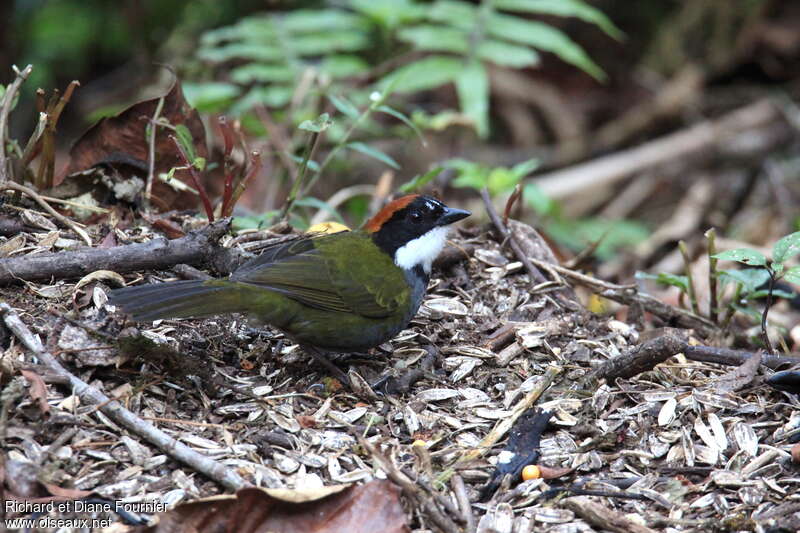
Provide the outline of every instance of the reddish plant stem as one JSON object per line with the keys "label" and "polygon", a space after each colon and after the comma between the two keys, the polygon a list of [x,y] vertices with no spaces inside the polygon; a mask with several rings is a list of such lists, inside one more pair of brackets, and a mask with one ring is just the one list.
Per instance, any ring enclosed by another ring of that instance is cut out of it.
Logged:
{"label": "reddish plant stem", "polygon": [[212,205],[206,191],[200,180],[200,177],[194,164],[189,159],[178,140],[175,136],[171,135],[170,138],[176,146],[185,166],[189,171],[193,181],[193,183],[200,197],[210,223],[215,221]]}

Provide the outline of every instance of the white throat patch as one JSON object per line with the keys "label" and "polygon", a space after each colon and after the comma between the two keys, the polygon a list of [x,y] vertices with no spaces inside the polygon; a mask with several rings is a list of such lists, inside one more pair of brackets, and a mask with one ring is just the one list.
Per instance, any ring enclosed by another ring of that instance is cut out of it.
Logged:
{"label": "white throat patch", "polygon": [[397,249],[394,260],[396,265],[404,269],[412,269],[418,265],[422,265],[423,270],[430,275],[432,263],[441,251],[445,244],[448,231],[447,227],[442,226],[431,229],[428,232]]}

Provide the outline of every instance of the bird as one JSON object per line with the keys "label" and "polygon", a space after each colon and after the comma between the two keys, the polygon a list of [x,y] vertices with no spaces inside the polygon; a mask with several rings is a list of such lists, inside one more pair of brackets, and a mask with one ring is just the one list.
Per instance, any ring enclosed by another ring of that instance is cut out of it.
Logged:
{"label": "bird", "polygon": [[326,358],[325,352],[351,353],[364,352],[389,340],[405,328],[420,308],[431,274],[432,264],[445,245],[449,225],[470,216],[469,211],[449,207],[437,199],[426,195],[410,194],[391,201],[360,229],[329,234],[305,234],[271,245],[260,254],[241,265],[226,278],[175,281],[116,289],[109,293],[109,303],[129,313],[136,322],[172,318],[196,318],[240,312],[257,323],[269,325],[281,331],[338,376],[344,374]]}

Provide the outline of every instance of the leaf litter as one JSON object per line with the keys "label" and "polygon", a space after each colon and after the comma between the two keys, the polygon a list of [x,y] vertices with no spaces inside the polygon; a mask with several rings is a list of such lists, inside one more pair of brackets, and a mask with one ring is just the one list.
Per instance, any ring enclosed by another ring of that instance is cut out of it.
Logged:
{"label": "leaf litter", "polygon": [[[395,489],[398,474],[430,488],[458,527],[474,522],[478,531],[592,532],[592,505],[640,527],[666,531],[701,531],[711,523],[720,531],[765,530],[771,527],[800,527],[800,484],[790,451],[800,423],[795,396],[758,385],[758,361],[752,359],[734,370],[677,356],[638,376],[587,386],[581,381],[595,366],[636,346],[644,331],[617,319],[568,309],[549,290],[533,291],[527,272],[513,265],[517,259],[484,232],[462,229],[452,240],[459,247],[471,246],[475,253],[446,272],[436,272],[421,312],[401,334],[375,351],[339,362],[373,384],[383,373],[400,380],[413,369],[421,370],[404,393],[364,399],[337,384],[277,331],[253,328],[245,318],[237,315],[198,320],[164,320],[151,324],[127,324],[109,308],[105,294],[120,282],[112,273],[100,272],[75,280],[0,288],[0,296],[23,314],[30,328],[77,374],[119,399],[132,411],[186,445],[234,469],[251,485],[295,495],[327,487],[356,484],[339,494],[375,491],[382,505],[338,502],[349,513],[348,530],[369,516],[392,520],[396,531],[443,531],[424,504]],[[6,465],[26,464],[47,485],[123,502],[163,502],[171,508],[151,530],[207,516],[229,525],[241,519],[262,527],[283,516],[287,525],[299,519],[294,504],[317,511],[332,505],[329,494],[311,502],[277,504],[271,495],[251,489],[216,500],[225,488],[129,433],[92,406],[83,406],[66,386],[50,378],[45,367],[32,364],[16,341],[5,336],[0,364]],[[552,366],[561,372],[535,405],[554,413],[541,438],[539,464],[552,474],[546,479],[508,480],[481,502],[480,494],[500,461],[505,437],[467,462],[461,460],[479,448],[495,426],[507,420]],[[29,256],[43,250],[35,232],[3,241],[10,253]],[[145,224],[114,232],[121,242],[146,242],[158,234]],[[436,482],[448,469],[462,481],[468,504],[465,509],[453,482]],[[174,277],[168,270],[125,275],[126,280]],[[88,227],[95,243],[103,242],[98,225]],[[362,438],[376,449],[385,464],[360,444]],[[585,497],[562,491],[578,487],[591,493]],[[5,481],[6,494],[25,489]],[[434,354],[431,368],[424,367],[425,354]],[[312,526],[302,531],[339,531]],[[108,350],[123,338],[123,349]]]}

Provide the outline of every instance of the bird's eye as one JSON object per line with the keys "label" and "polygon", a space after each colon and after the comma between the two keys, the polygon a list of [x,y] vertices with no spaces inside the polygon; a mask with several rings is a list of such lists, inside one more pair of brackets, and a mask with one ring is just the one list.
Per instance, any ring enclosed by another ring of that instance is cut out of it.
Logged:
{"label": "bird's eye", "polygon": [[420,213],[416,212],[412,212],[410,215],[410,220],[415,223],[421,222],[422,216]]}

